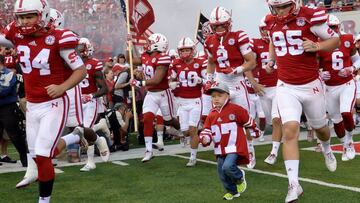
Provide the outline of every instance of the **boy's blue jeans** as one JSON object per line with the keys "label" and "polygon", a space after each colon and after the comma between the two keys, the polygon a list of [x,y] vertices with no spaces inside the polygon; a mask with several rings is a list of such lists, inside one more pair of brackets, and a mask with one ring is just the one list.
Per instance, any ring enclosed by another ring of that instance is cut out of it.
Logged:
{"label": "boy's blue jeans", "polygon": [[219,177],[225,189],[232,194],[236,194],[238,193],[237,189],[237,185],[241,180],[243,176],[243,174],[239,168],[237,166],[236,161],[237,163],[238,154],[228,154],[224,156],[217,156],[217,168]]}

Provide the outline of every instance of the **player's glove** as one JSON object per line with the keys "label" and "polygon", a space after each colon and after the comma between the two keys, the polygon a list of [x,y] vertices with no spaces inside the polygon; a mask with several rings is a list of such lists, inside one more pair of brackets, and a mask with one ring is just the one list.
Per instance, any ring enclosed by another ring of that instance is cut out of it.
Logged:
{"label": "player's glove", "polygon": [[328,71],[323,71],[320,73],[320,77],[325,81],[330,80],[331,76],[330,72]]}
{"label": "player's glove", "polygon": [[145,86],[146,82],[145,84],[145,81],[139,81],[135,79],[131,79],[130,81],[130,85],[133,86],[139,87],[144,86]]}
{"label": "player's glove", "polygon": [[194,82],[197,84],[202,84],[203,83],[203,79],[201,77],[195,76],[194,78]]}
{"label": "player's glove", "polygon": [[341,77],[347,77],[353,74],[354,70],[354,67],[352,66],[348,67],[346,67],[342,69],[338,72],[338,75]]}
{"label": "player's glove", "polygon": [[81,96],[82,102],[84,104],[88,103],[89,102],[93,99],[93,95],[91,94],[85,94]]}
{"label": "player's glove", "polygon": [[260,130],[257,128],[253,129],[249,129],[250,133],[251,136],[255,138],[261,137],[260,136]]}
{"label": "player's glove", "polygon": [[170,82],[169,83],[169,88],[172,90],[177,89],[175,88],[179,87],[180,82],[174,81]]}
{"label": "player's glove", "polygon": [[243,73],[245,68],[243,66],[239,66],[235,68],[234,67],[231,73],[237,75]]}

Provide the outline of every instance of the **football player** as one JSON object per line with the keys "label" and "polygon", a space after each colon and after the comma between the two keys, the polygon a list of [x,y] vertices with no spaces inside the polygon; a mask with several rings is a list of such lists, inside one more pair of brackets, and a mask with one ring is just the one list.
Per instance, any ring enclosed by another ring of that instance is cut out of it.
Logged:
{"label": "football player", "polygon": [[179,124],[175,117],[177,112],[174,112],[173,96],[169,88],[167,75],[169,66],[171,62],[171,58],[165,53],[168,49],[168,39],[162,34],[158,33],[154,33],[147,39],[146,51],[142,54],[140,58],[134,57],[133,61],[134,65],[142,65],[145,78],[145,80],[139,80],[133,79],[129,82],[133,86],[145,86],[148,92],[145,97],[143,105],[144,135],[146,150],[145,155],[141,162],[147,162],[153,158],[152,146],[153,124],[157,111],[160,109],[164,120],[164,125],[171,125],[180,130]]}
{"label": "football player", "polygon": [[[106,83],[103,77],[102,70],[103,67],[102,62],[92,56],[94,51],[94,49],[89,39],[85,38],[80,38],[78,47],[77,48],[83,61],[87,71],[86,79],[85,77],[80,84],[82,97],[81,95],[83,114],[84,124],[83,122],[84,127],[92,129],[97,118],[99,110],[98,108],[100,104],[99,98],[106,94],[108,91]],[[94,160],[94,145],[89,145],[87,151],[88,159],[86,165],[79,170],[86,172],[95,169],[96,167]],[[104,149],[99,149],[101,157],[104,157],[104,160],[107,161],[110,153],[106,143],[106,138],[97,136],[97,141],[96,139],[95,144],[102,146],[106,146]]]}
{"label": "football player", "polygon": [[[300,0],[268,0],[268,4],[271,12],[267,17],[265,22],[269,28],[270,43],[269,48],[270,61],[267,65],[269,69],[274,66],[274,61],[276,61],[278,74],[278,80],[276,94],[277,103],[283,126],[282,130],[284,138],[283,147],[283,156],[288,177],[289,183],[288,192],[284,202],[289,202],[296,201],[303,192],[298,180],[299,162],[299,154],[298,143],[300,118],[303,110],[309,123],[316,132],[318,137],[321,141],[326,165],[329,171],[335,171],[337,164],[336,159],[330,147],[330,132],[326,120],[325,98],[324,93],[323,84],[319,77],[318,65],[316,56],[318,51],[331,51],[339,46],[339,39],[338,34],[331,30],[326,23],[327,17],[325,10],[315,9],[309,8],[302,6]],[[322,41],[318,42],[319,37]]]}
{"label": "football player", "polygon": [[261,38],[257,39],[253,38],[251,46],[253,51],[256,55],[257,63],[257,68],[255,68],[259,70],[259,83],[264,86],[264,94],[260,98],[261,104],[263,108],[264,112],[266,116],[266,120],[272,125],[272,149],[269,156],[263,161],[268,164],[273,165],[276,161],[281,140],[281,122],[277,107],[276,97],[276,86],[278,78],[277,77],[277,71],[276,67],[267,71],[266,66],[269,61],[269,44],[270,42],[268,33],[265,22],[265,17],[261,19],[259,27]]}
{"label": "football player", "polygon": [[188,37],[185,37],[180,40],[177,47],[179,58],[173,60],[170,66],[170,79],[169,88],[177,90],[177,95],[178,112],[181,130],[186,137],[190,136],[190,142],[191,152],[189,161],[186,166],[190,167],[195,166],[197,150],[199,142],[198,137],[198,125],[200,120],[202,107],[201,97],[202,93],[202,84],[205,77],[207,63],[207,59],[195,57],[196,53],[195,43]]}
{"label": "football player", "polygon": [[[213,33],[205,41],[205,49],[208,56],[207,79],[207,85],[211,84],[214,80],[213,74],[216,73],[215,81],[220,81],[226,84],[230,90],[230,98],[233,103],[241,106],[248,111],[250,110],[247,91],[244,82],[244,72],[249,71],[255,68],[256,64],[255,56],[252,52],[250,47],[248,35],[243,30],[235,31],[231,31],[232,21],[230,11],[222,7],[217,7],[212,10],[209,21],[210,21],[210,26]],[[254,167],[256,162],[255,157],[255,150],[253,145],[251,136],[247,132],[248,138],[248,145],[250,156],[250,168]],[[253,83],[254,81],[250,71],[247,75],[258,93],[258,84]]]}
{"label": "football player", "polygon": [[326,108],[329,117],[334,124],[334,129],[337,136],[343,145],[342,161],[347,161],[355,158],[355,152],[352,136],[352,132],[355,127],[355,125],[352,113],[352,109],[354,108],[356,96],[356,83],[353,77],[353,71],[360,69],[360,57],[353,42],[354,42],[354,38],[352,34],[342,34],[340,31],[340,20],[334,15],[330,14],[327,23],[331,29],[333,29],[340,37],[341,44],[340,47],[330,52],[325,52],[323,51],[319,52],[320,66],[323,70],[321,75],[326,85]]}
{"label": "football player", "polygon": [[[13,43],[16,47],[19,62],[22,69],[27,102],[26,123],[26,127],[27,141],[30,155],[34,158],[38,169],[39,193],[39,202],[50,202],[51,195],[55,176],[54,169],[51,159],[57,155],[59,151],[57,144],[67,119],[67,113],[69,101],[65,92],[80,82],[86,75],[86,70],[81,59],[77,54],[75,49],[77,44],[78,39],[73,32],[67,30],[47,29],[50,19],[50,9],[46,0],[38,0],[28,1],[16,0],[14,7],[15,21],[9,24],[4,31],[5,37]],[[65,64],[73,70],[72,74],[67,78],[65,74]],[[72,133],[78,143],[80,139],[80,135]]]}

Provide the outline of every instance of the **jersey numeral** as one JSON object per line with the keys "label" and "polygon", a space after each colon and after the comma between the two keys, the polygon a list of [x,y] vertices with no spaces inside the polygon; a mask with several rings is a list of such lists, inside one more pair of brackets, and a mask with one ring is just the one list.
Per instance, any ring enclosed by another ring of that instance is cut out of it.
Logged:
{"label": "jersey numeral", "polygon": [[147,80],[153,78],[154,76],[154,68],[151,66],[144,66],[144,73],[145,77]]}
{"label": "jersey numeral", "polygon": [[301,38],[302,34],[302,30],[286,30],[285,35],[283,32],[279,31],[273,33],[272,38],[276,53],[277,56],[284,56],[288,53],[293,56],[300,55],[305,52],[302,46],[303,41]]}
{"label": "jersey numeral", "polygon": [[190,71],[186,73],[185,71],[181,71],[179,75],[179,79],[181,86],[186,87],[195,87],[197,84],[195,80],[194,79],[195,77],[199,77],[198,76],[197,72],[193,71]]}
{"label": "jersey numeral", "polygon": [[336,51],[332,53],[332,68],[335,70],[342,70],[340,69],[344,68],[344,63],[343,59],[344,55],[343,52],[339,51]]}
{"label": "jersey numeral", "polygon": [[212,125],[211,127],[211,131],[214,132],[213,138],[215,145],[219,143],[220,143],[221,137],[221,136],[225,134],[229,134],[229,140],[227,146],[232,146],[236,145],[237,135],[237,126],[236,122],[231,122],[229,123],[222,123],[219,128],[219,125]]}
{"label": "jersey numeral", "polygon": [[18,51],[20,65],[22,69],[23,73],[28,74],[31,72],[33,68],[35,68],[39,69],[40,76],[41,75],[50,75],[50,67],[48,62],[50,54],[50,49],[42,49],[32,61],[31,63],[30,58],[30,47],[21,45],[17,47],[17,51]]}
{"label": "jersey numeral", "polygon": [[225,68],[230,67],[230,63],[228,59],[228,53],[226,49],[218,47],[220,48],[218,49],[216,55],[217,53],[217,61],[219,65],[220,68]]}
{"label": "jersey numeral", "polygon": [[80,83],[80,87],[83,88],[89,87],[89,74],[87,74],[85,79],[83,79]]}

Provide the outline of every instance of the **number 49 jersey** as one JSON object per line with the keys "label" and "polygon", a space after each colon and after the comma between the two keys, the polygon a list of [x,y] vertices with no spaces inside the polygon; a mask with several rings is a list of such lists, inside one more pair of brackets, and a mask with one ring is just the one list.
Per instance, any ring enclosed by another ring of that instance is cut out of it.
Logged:
{"label": "number 49 jersey", "polygon": [[[16,47],[19,62],[22,69],[24,81],[26,98],[29,102],[38,103],[48,101],[53,99],[47,94],[46,87],[52,84],[58,85],[64,82],[66,79],[64,60],[60,54],[60,50],[68,48],[74,49],[74,52],[68,55],[69,60],[73,63],[78,63],[79,58],[75,51],[75,49],[78,43],[78,37],[71,31],[54,29],[38,37],[34,37],[29,35],[21,35],[15,26],[15,22],[11,22],[4,30],[5,37],[13,43]],[[83,64],[81,60],[81,64],[78,67]]]}
{"label": "number 49 jersey", "polygon": [[101,62],[98,59],[94,58],[90,58],[86,61],[84,61],[84,64],[86,68],[87,72],[86,78],[80,83],[82,94],[91,94],[97,92],[98,87],[97,89],[95,74],[96,71],[102,71],[103,66]]}
{"label": "number 49 jersey", "polygon": [[179,87],[176,88],[176,96],[183,98],[197,98],[201,97],[201,93],[202,85],[197,83],[194,78],[198,77],[201,78],[205,78],[206,69],[207,65],[207,59],[203,58],[194,58],[193,63],[187,64],[181,59],[174,59],[170,65],[169,74],[171,78],[176,78],[180,82]]}
{"label": "number 49 jersey", "polygon": [[[310,30],[316,25],[324,24],[327,20],[327,15],[324,10],[314,9],[305,7],[301,7],[297,15],[291,20],[287,22],[279,22],[271,15],[267,15],[266,22],[270,32],[270,37],[275,49],[276,61],[278,69],[278,79],[286,83],[298,85],[301,84],[306,84],[314,80],[319,77],[319,70],[316,55],[316,53],[309,53],[305,51],[302,45],[305,38],[307,38],[312,41],[317,42],[319,37]],[[327,31],[328,39],[337,35],[329,27]]]}
{"label": "number 49 jersey", "polygon": [[160,53],[156,52],[153,56],[152,55],[145,52],[141,55],[141,60],[143,68],[144,75],[146,80],[148,80],[154,77],[157,67],[162,66],[166,67],[166,73],[159,84],[155,86],[146,86],[147,90],[151,91],[152,90],[165,90],[169,88],[168,85],[168,78],[167,76],[168,68],[171,62],[171,57],[164,53]]}
{"label": "number 49 jersey", "polygon": [[351,52],[355,45],[353,44],[354,40],[353,35],[349,34],[342,34],[344,35],[340,35],[340,39],[341,43],[340,47],[331,52],[319,52],[320,62],[320,68],[323,68],[324,71],[329,71],[331,75],[331,76],[330,80],[325,81],[326,85],[333,86],[335,86],[343,84],[351,80],[354,77],[351,75],[349,76],[344,78],[339,76],[338,73],[341,69],[351,66],[352,66],[351,56]]}

